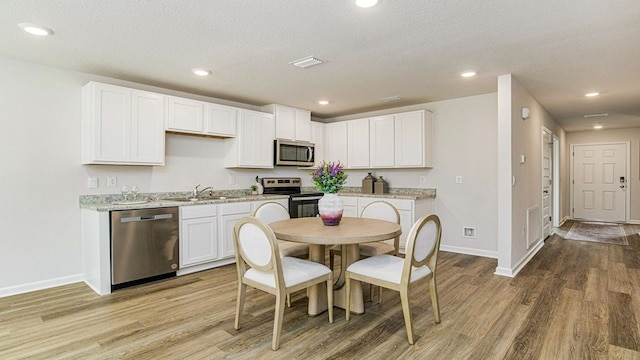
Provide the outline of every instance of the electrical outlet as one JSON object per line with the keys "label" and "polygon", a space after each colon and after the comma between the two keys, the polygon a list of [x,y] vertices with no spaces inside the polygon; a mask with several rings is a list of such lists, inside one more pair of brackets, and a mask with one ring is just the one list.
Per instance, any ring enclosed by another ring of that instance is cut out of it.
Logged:
{"label": "electrical outlet", "polygon": [[470,238],[476,238],[476,228],[472,227],[463,227],[463,237]]}
{"label": "electrical outlet", "polygon": [[235,177],[231,176],[229,176],[228,181],[230,185],[234,185],[236,184],[236,180]]}
{"label": "electrical outlet", "polygon": [[462,176],[456,176],[455,179],[456,184],[462,184]]}
{"label": "electrical outlet", "polygon": [[117,177],[113,176],[109,176],[108,178],[107,176],[107,186],[110,187],[116,187],[117,185]]}
{"label": "electrical outlet", "polygon": [[92,189],[98,188],[98,178],[88,178],[87,187],[87,188]]}
{"label": "electrical outlet", "polygon": [[425,184],[426,182],[426,177],[424,176],[420,176],[419,179],[419,183],[421,184]]}

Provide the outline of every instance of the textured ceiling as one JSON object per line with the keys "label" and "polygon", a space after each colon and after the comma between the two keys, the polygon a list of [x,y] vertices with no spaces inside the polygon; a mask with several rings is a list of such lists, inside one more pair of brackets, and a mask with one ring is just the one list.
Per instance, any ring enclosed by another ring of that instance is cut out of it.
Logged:
{"label": "textured ceiling", "polygon": [[[636,0],[525,0],[460,0],[438,1],[414,0],[384,0],[376,7],[362,10],[347,0],[0,0],[0,55],[100,75],[256,105],[278,103],[311,110],[314,117],[323,118],[486,93],[497,91],[497,76],[511,72],[567,131],[589,129],[596,120],[584,120],[584,114],[609,113],[603,121],[608,128],[640,126],[640,3]],[[16,25],[22,22],[40,23],[54,30],[53,37],[37,38],[24,32]],[[327,63],[307,69],[292,67],[289,62],[311,55],[323,59]],[[194,66],[212,69],[212,76],[198,79],[189,72]],[[460,71],[474,68],[479,75],[469,79],[460,78]],[[584,98],[587,91],[599,91],[603,94],[596,98]],[[400,101],[385,103],[379,98],[400,96]],[[316,104],[321,98],[332,102],[326,106]]]}

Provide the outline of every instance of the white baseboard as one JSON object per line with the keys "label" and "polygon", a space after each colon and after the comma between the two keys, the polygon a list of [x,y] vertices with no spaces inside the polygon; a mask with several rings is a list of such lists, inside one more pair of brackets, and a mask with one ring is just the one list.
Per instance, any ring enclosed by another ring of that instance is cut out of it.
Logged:
{"label": "white baseboard", "polygon": [[59,286],[66,285],[79,282],[83,282],[84,279],[82,274],[77,274],[70,276],[52,279],[14,286],[2,288],[0,288],[0,297],[5,297],[40,290],[51,288]]}
{"label": "white baseboard", "polygon": [[628,223],[631,224],[640,224],[640,220],[629,220]]}
{"label": "white baseboard", "polygon": [[512,268],[501,267],[497,267],[494,273],[495,275],[499,275],[509,277],[515,277],[533,257],[544,245],[544,241],[538,241],[528,253],[522,258],[518,264]]}
{"label": "white baseboard", "polygon": [[566,221],[570,220],[570,217],[566,216],[560,221],[560,222],[558,226],[559,227],[563,225]]}
{"label": "white baseboard", "polygon": [[446,245],[441,245],[439,250],[444,251],[472,255],[491,258],[497,258],[498,256],[497,251],[492,251],[470,248],[454,246]]}

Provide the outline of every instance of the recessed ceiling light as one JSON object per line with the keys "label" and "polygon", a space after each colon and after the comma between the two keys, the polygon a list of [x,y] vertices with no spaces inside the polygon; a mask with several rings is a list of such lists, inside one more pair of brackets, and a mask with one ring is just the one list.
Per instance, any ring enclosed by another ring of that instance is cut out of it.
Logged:
{"label": "recessed ceiling light", "polygon": [[53,34],[52,30],[46,27],[40,25],[28,23],[19,23],[18,26],[28,33],[39,36],[47,36]]}
{"label": "recessed ceiling light", "polygon": [[465,71],[460,74],[461,76],[466,78],[475,76],[476,74],[476,72],[472,70],[467,70],[469,71]]}
{"label": "recessed ceiling light", "polygon": [[600,95],[600,93],[598,92],[589,92],[591,93],[586,93],[585,96],[588,97],[594,97]]}
{"label": "recessed ceiling light", "polygon": [[375,6],[378,2],[378,0],[356,0],[355,2],[357,6],[363,8],[367,8]]}
{"label": "recessed ceiling light", "polygon": [[199,68],[195,68],[191,70],[195,75],[200,76],[207,76],[212,73],[211,72],[210,70]]}
{"label": "recessed ceiling light", "polygon": [[595,129],[602,129],[603,127],[603,125],[599,124],[597,124],[592,127]]}
{"label": "recessed ceiling light", "polygon": [[329,101],[327,100],[322,100],[318,101],[318,104],[323,105],[328,105],[329,103]]}

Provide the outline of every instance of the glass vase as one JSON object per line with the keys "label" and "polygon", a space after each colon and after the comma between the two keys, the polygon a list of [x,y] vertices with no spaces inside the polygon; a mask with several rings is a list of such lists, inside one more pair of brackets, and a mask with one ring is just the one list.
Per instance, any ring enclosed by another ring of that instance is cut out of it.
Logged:
{"label": "glass vase", "polygon": [[334,226],[339,225],[342,217],[343,211],[343,202],[337,194],[333,193],[325,193],[323,197],[318,200],[318,208],[319,214],[322,220],[324,225],[329,226]]}

